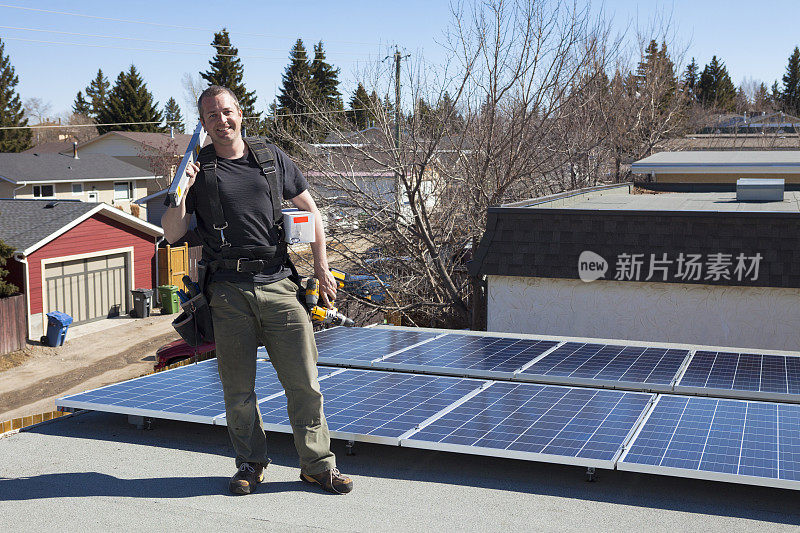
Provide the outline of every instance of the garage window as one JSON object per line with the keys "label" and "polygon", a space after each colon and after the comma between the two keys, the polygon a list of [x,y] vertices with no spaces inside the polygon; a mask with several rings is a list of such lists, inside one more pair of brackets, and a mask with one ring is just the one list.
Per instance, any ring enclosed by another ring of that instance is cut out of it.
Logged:
{"label": "garage window", "polygon": [[50,198],[54,197],[54,185],[33,185],[33,196],[37,198]]}
{"label": "garage window", "polygon": [[114,200],[129,200],[133,198],[133,186],[132,182],[114,182]]}

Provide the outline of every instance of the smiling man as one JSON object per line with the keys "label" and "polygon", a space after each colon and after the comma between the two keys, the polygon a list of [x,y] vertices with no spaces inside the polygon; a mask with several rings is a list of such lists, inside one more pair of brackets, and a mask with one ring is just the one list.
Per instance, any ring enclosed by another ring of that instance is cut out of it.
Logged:
{"label": "smiling man", "polygon": [[165,213],[161,220],[167,240],[174,243],[186,233],[191,212],[197,216],[197,231],[203,242],[203,258],[209,269],[206,288],[213,319],[219,374],[223,387],[228,428],[236,455],[237,472],[230,481],[229,488],[235,494],[250,494],[264,478],[264,471],[269,462],[261,416],[255,391],[256,355],[259,345],[265,346],[287,396],[287,408],[300,461],[301,479],[334,493],[346,493],[352,491],[352,480],[340,473],[336,467],[317,378],[317,351],[309,317],[297,298],[298,285],[291,278],[293,271],[284,240],[280,210],[281,200],[287,199],[300,209],[313,213],[315,218],[315,241],[311,246],[323,305],[336,298],[335,282],[328,268],[323,225],[304,176],[284,152],[260,139],[243,139],[241,134],[242,112],[235,95],[227,88],[212,85],[202,93],[198,101],[199,118],[213,143],[201,150],[199,163],[186,170],[190,177],[184,202]]}

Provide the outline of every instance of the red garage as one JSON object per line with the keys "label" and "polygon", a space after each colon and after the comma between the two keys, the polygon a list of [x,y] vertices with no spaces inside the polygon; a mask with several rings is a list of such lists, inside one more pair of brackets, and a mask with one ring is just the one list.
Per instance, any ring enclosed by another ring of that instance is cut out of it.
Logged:
{"label": "red garage", "polygon": [[158,238],[164,234],[162,229],[106,204],[56,200],[16,200],[0,200],[0,240],[15,248],[12,260],[8,261],[9,281],[17,285],[26,296],[28,320],[28,338],[38,339],[46,329],[46,312],[61,311],[72,316],[76,325],[128,312],[132,305],[130,290],[134,288],[152,288],[154,284],[154,257]]}

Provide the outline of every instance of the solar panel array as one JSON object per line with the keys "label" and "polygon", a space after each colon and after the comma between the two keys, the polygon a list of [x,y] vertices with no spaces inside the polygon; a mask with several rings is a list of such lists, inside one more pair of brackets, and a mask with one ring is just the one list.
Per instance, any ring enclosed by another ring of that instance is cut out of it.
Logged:
{"label": "solar panel array", "polygon": [[678,372],[689,354],[689,350],[569,342],[560,346],[544,357],[523,370],[516,378],[533,381],[572,384],[599,385],[609,385],[621,387],[637,387],[644,390],[669,391]]}
{"label": "solar panel array", "polygon": [[619,469],[649,473],[658,473],[725,481],[732,481],[787,488],[800,489],[800,405],[727,399],[663,395],[659,399],[628,449],[617,464]]}
{"label": "solar panel array", "polygon": [[527,363],[559,344],[557,341],[521,339],[504,337],[446,334],[384,358],[371,366],[377,368],[405,370],[486,378],[510,378]]}
{"label": "solar panel array", "polygon": [[353,328],[337,327],[319,332],[315,336],[320,363],[327,364],[364,365],[387,355],[422,342],[434,339],[438,334],[421,331],[412,331],[401,329]]}
{"label": "solar panel array", "polygon": [[[319,382],[324,398],[325,416],[333,437],[398,445],[402,435],[470,393],[476,393],[487,383],[478,380],[438,376],[432,376],[351,369]],[[285,395],[281,395],[259,404],[265,428],[281,431],[291,431],[287,414]]]}
{"label": "solar panel array", "polygon": [[[216,358],[198,363],[119,383],[58,399],[56,403],[58,407],[96,410],[126,414],[213,424],[215,418],[224,415],[225,409],[222,388],[219,378]],[[257,370],[255,390],[258,397],[265,397],[284,391],[271,364],[264,361],[257,361]],[[320,367],[319,372],[320,378],[333,373],[338,369]]]}
{"label": "solar panel array", "polygon": [[[320,367],[320,383],[325,399],[326,418],[334,437],[430,449],[667,474],[800,489],[800,357],[795,356],[634,346],[498,335],[391,328],[336,328],[316,334],[321,363],[354,368]],[[56,400],[56,405],[213,424],[225,424],[224,407],[215,359]],[[270,363],[259,359],[256,388],[266,429],[289,432],[285,395]],[[676,392],[718,397],[677,396]],[[763,399],[796,403],[768,403]]]}
{"label": "solar panel array", "polygon": [[403,446],[437,449],[484,455],[489,455],[612,468],[627,438],[653,397],[651,394],[609,390],[538,385],[523,383],[496,382],[486,389],[403,440]]}
{"label": "solar panel array", "polygon": [[685,372],[675,387],[675,392],[706,394],[729,397],[738,397],[754,399],[770,399],[794,401],[800,401],[800,357],[793,356],[729,352],[697,351],[694,355]]}

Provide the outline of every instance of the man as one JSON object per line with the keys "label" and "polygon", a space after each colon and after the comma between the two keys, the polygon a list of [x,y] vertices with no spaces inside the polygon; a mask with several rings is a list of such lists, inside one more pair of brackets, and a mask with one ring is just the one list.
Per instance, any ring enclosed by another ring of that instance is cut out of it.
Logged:
{"label": "man", "polygon": [[[223,387],[229,435],[235,449],[237,471],[228,485],[233,494],[250,494],[264,478],[264,470],[270,461],[266,454],[266,440],[254,390],[257,347],[264,345],[286,393],[289,416],[300,461],[301,479],[335,493],[346,493],[352,491],[352,481],[336,469],[317,379],[317,351],[309,317],[297,298],[298,287],[289,277],[291,273],[273,203],[273,195],[288,199],[298,208],[313,213],[315,220],[315,241],[312,245],[315,275],[320,283],[320,295],[323,306],[335,298],[336,286],[328,267],[324,231],[319,212],[308,191],[306,179],[286,154],[273,145],[267,145],[274,158],[274,175],[261,167],[252,151],[241,136],[242,111],[235,95],[227,88],[211,85],[197,100],[200,119],[213,145],[205,148],[200,159],[204,170],[197,164],[188,169],[189,179],[184,202],[163,214],[162,223],[167,241],[175,242],[186,233],[191,212],[196,214],[205,259],[212,265],[207,293],[213,318],[219,373]],[[219,201],[215,204],[207,188],[216,181]],[[215,223],[215,212],[221,208],[225,224]],[[270,180],[279,187],[278,191],[270,191]]]}

